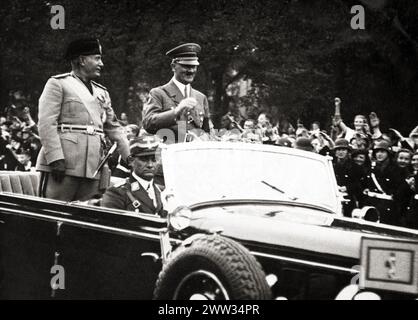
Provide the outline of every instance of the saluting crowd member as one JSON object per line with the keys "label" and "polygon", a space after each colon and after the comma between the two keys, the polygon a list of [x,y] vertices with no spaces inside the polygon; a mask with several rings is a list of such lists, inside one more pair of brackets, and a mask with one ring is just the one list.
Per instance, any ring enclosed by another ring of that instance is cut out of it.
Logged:
{"label": "saluting crowd member", "polygon": [[105,133],[113,141],[118,142],[118,151],[125,159],[129,154],[128,142],[122,128],[115,117],[108,91],[105,87],[93,81],[100,77],[103,67],[101,45],[97,39],[80,39],[70,43],[67,49],[65,57],[71,64],[72,72],[51,77],[46,84],[39,101],[39,134],[42,145],[37,162],[37,170],[41,171],[40,194],[45,197],[67,201],[86,200],[98,193],[100,175],[105,173],[106,167],[98,175],[93,176],[103,156],[103,141]]}
{"label": "saluting crowd member", "polygon": [[[166,55],[172,58],[171,67],[174,74],[170,82],[160,87],[154,88],[150,91],[150,96],[145,106],[143,125],[146,131],[153,134],[158,133],[161,137],[165,136],[169,144],[173,138],[178,142],[184,142],[186,135],[186,131],[195,128],[210,132],[212,125],[210,121],[208,101],[206,96],[202,93],[192,88],[191,84],[194,80],[199,63],[198,58],[198,54],[201,50],[200,45],[193,43],[187,43],[178,46],[168,51]],[[174,136],[168,137],[170,130]]]}
{"label": "saluting crowd member", "polygon": [[161,190],[154,181],[154,177],[157,169],[158,164],[156,153],[160,142],[159,138],[153,135],[144,135],[130,140],[130,155],[128,158],[128,162],[131,168],[131,172],[130,177],[123,182],[107,189],[103,196],[101,204],[104,207],[113,208],[151,214],[158,214],[162,216],[166,215],[161,202]]}

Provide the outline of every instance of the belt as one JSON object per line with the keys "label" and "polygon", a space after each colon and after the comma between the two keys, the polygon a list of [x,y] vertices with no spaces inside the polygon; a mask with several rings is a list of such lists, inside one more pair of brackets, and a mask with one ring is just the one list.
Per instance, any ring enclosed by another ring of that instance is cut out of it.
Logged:
{"label": "belt", "polygon": [[393,200],[393,196],[391,195],[379,193],[368,191],[366,191],[365,194],[366,195],[370,197],[375,198],[386,200]]}
{"label": "belt", "polygon": [[81,125],[63,124],[59,124],[58,126],[58,130],[62,132],[78,132],[87,134],[91,135],[95,135],[104,136],[104,133],[102,129],[94,127],[95,126],[89,125]]}

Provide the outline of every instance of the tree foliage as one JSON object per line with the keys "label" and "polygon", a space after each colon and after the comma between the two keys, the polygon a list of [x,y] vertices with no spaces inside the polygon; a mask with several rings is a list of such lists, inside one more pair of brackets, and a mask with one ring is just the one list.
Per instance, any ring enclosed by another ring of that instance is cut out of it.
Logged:
{"label": "tree foliage", "polygon": [[[52,2],[29,0],[4,0],[0,10],[0,98],[2,107],[7,104],[9,90],[18,89],[31,93],[33,100],[37,100],[48,77],[69,70],[62,57],[69,40],[82,36],[94,36],[100,38],[104,49],[105,73],[101,82],[109,88],[117,112],[125,111],[128,88],[139,82],[147,82],[151,87],[166,83],[171,77],[170,60],[163,54],[172,47],[185,42],[196,42],[202,45],[201,64],[194,86],[212,97],[212,115],[217,119],[226,112],[227,86],[239,79],[252,79],[253,88],[240,102],[257,111],[268,111],[277,119],[285,117],[293,121],[299,118],[307,124],[317,119],[327,125],[333,112],[333,98],[338,95],[343,101],[343,115],[349,123],[355,114],[376,111],[385,124],[401,129],[405,134],[416,124],[418,113],[415,103],[418,97],[417,64],[418,23],[416,19],[418,8],[415,0],[363,0],[359,1],[341,0],[258,0],[225,0],[203,1],[198,0],[82,1],[61,0],[59,4],[65,8],[65,30],[53,30],[50,25]],[[350,7],[361,3],[366,11],[366,30],[352,30]]]}

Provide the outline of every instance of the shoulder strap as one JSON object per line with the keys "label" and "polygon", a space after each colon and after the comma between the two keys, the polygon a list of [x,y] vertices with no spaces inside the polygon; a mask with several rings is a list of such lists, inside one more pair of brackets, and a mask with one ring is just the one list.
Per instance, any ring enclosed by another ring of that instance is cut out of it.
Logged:
{"label": "shoulder strap", "polygon": [[106,90],[108,89],[104,86],[92,80],[91,82],[96,86],[101,88],[105,90]]}
{"label": "shoulder strap", "polygon": [[132,205],[134,208],[136,213],[140,212],[139,211],[138,207],[139,208],[141,204],[133,195],[129,187],[124,186],[123,188],[125,188],[127,192],[127,195],[132,204]]}
{"label": "shoulder strap", "polygon": [[70,73],[63,73],[65,74],[61,74],[52,76],[52,78],[53,78],[57,79],[64,78],[70,75]]}
{"label": "shoulder strap", "polygon": [[371,173],[371,177],[373,181],[373,182],[380,193],[381,192],[382,194],[386,194],[381,186],[378,181],[374,173],[372,171]]}

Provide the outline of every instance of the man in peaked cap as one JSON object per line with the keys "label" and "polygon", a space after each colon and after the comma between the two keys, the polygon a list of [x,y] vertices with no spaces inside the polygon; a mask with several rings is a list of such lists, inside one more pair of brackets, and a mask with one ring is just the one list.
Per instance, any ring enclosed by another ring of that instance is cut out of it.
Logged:
{"label": "man in peaked cap", "polygon": [[160,140],[157,136],[145,134],[137,138],[130,139],[130,154],[128,161],[131,168],[131,173],[129,178],[123,183],[109,187],[103,196],[101,204],[104,207],[133,211],[140,213],[158,214],[162,216],[166,215],[161,202],[161,191],[157,184],[154,182],[154,178],[158,164],[157,157],[156,157]]}
{"label": "man in peaked cap", "polygon": [[99,185],[106,186],[106,181],[100,181],[101,178],[109,177],[107,165],[96,175],[95,174],[103,155],[104,136],[107,135],[112,141],[117,142],[118,151],[125,159],[129,154],[128,142],[122,128],[118,122],[113,111],[109,94],[106,88],[94,81],[100,77],[103,66],[101,57],[102,51],[101,45],[97,39],[79,39],[70,43],[64,56],[71,65],[72,71],[64,74],[53,76],[47,82],[39,100],[39,134],[42,145],[37,161],[37,170],[42,172],[40,186],[40,195],[46,197],[65,201],[86,200],[94,196],[99,190]]}
{"label": "man in peaked cap", "polygon": [[153,134],[166,137],[166,142],[181,142],[185,140],[187,130],[200,129],[208,133],[212,125],[209,116],[209,110],[207,97],[202,93],[192,88],[191,84],[194,80],[199,63],[198,58],[201,48],[198,44],[192,43],[187,43],[178,46],[168,51],[166,55],[172,59],[171,64],[171,68],[174,74],[170,82],[160,87],[154,88],[150,91],[150,96],[144,107],[144,115],[143,124],[146,131]]}

